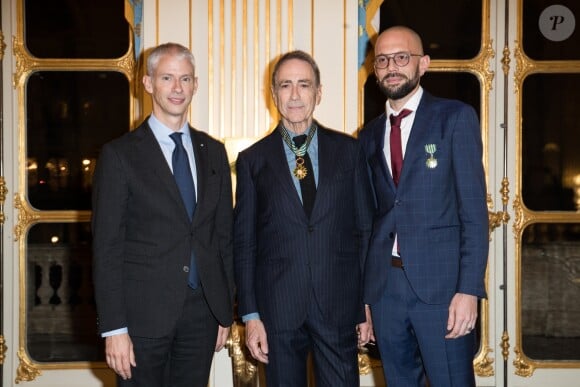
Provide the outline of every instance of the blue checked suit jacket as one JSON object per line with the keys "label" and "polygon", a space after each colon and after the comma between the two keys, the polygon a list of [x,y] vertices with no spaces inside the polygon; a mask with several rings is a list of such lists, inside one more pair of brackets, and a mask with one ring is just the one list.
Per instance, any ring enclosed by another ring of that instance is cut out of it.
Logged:
{"label": "blue checked suit jacket", "polygon": [[[390,262],[395,235],[398,235],[400,252],[408,279],[418,297],[426,303],[435,304],[448,303],[456,292],[485,297],[484,279],[488,254],[488,221],[485,178],[482,162],[482,145],[480,128],[474,108],[459,101],[437,98],[424,91],[417,110],[405,154],[399,185],[395,187],[383,153],[386,115],[382,114],[370,123],[361,131],[359,138],[364,149],[375,194],[376,210],[365,274],[364,301],[369,304],[377,302],[384,292],[388,270],[401,270],[391,267]],[[437,147],[434,156],[437,162],[436,168],[428,168],[426,162],[429,156],[425,149],[426,144],[433,144]]]}
{"label": "blue checked suit jacket", "polygon": [[239,315],[258,312],[268,330],[295,329],[305,321],[309,305],[317,302],[327,322],[335,326],[356,324],[365,320],[362,299],[362,272],[372,220],[372,196],[363,153],[357,140],[345,134],[330,130],[318,125],[319,173],[316,198],[310,221],[306,215],[290,174],[280,132],[276,130],[240,154],[237,160],[236,206],[234,212],[234,257]]}

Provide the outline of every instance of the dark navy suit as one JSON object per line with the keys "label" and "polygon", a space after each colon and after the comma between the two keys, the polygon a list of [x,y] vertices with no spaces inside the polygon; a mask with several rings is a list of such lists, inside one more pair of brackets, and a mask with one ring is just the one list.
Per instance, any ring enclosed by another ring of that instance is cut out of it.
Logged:
{"label": "dark navy suit", "polygon": [[[395,186],[383,154],[386,114],[379,116],[362,130],[359,137],[367,158],[377,206],[365,272],[364,301],[371,305],[373,320],[389,386],[422,386],[421,363],[425,366],[433,387],[468,386],[474,383],[471,369],[474,349],[474,333],[452,340],[445,340],[448,305],[456,292],[485,297],[484,281],[488,252],[488,222],[485,179],[482,163],[482,146],[480,129],[475,111],[469,106],[458,101],[436,98],[425,91],[417,109],[407,145],[399,185]],[[404,269],[392,266],[391,258],[395,234],[398,241]],[[435,145],[436,166],[430,169],[426,163],[430,155],[425,151],[425,145]],[[391,367],[389,358],[398,363],[399,367]],[[415,309],[416,304],[424,305],[424,309]]]}
{"label": "dark navy suit", "polygon": [[[197,207],[192,221],[190,221],[171,170],[148,123],[144,122],[136,129],[103,146],[95,174],[95,184],[93,194],[93,237],[95,294],[98,312],[100,333],[127,327],[134,344],[138,341],[165,343],[178,335],[188,342],[180,346],[190,352],[197,350],[183,367],[182,383],[192,386],[192,375],[200,375],[198,385],[206,385],[216,341],[218,324],[227,327],[233,323],[234,277],[233,273],[231,172],[223,144],[204,133],[190,128],[197,170]],[[154,349],[136,351],[138,376],[134,368],[133,378],[146,385],[160,386],[165,362],[169,355],[158,346]],[[187,283],[192,249],[194,253],[201,285],[194,292]],[[159,373],[148,361],[156,357],[151,363],[159,364]],[[173,359],[172,367],[177,370],[179,362]]]}
{"label": "dark navy suit", "polygon": [[[237,160],[237,184],[234,217],[234,252],[236,281],[240,315],[258,312],[266,329],[270,353],[266,373],[268,386],[306,386],[305,361],[296,360],[295,351],[305,360],[308,352],[313,351],[317,386],[358,386],[357,345],[355,325],[365,320],[362,298],[362,272],[370,232],[372,212],[372,196],[363,154],[357,140],[345,134],[330,130],[318,125],[319,176],[315,204],[309,220],[291,177],[279,128],[240,154]],[[329,345],[328,337],[321,338],[317,335],[332,336],[336,343]],[[340,359],[327,365],[322,358],[334,358]],[[292,340],[292,349],[284,347]],[[303,336],[310,336],[309,340],[303,341]]]}

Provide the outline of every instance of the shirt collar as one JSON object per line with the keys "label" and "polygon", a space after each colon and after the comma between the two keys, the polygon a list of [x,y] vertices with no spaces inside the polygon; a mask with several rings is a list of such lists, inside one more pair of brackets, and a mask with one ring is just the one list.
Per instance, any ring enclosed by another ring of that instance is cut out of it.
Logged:
{"label": "shirt collar", "polygon": [[[407,109],[413,111],[411,112],[416,112],[423,94],[423,89],[420,85],[417,90],[411,97],[407,102],[400,110]],[[401,111],[394,111],[387,100],[385,104],[386,108],[386,114],[388,118],[391,114],[398,115]]]}
{"label": "shirt collar", "polygon": [[[169,128],[159,121],[152,113],[148,119],[148,123],[152,130],[157,140],[161,143],[167,143],[174,144],[169,136],[175,132]],[[185,122],[178,132],[183,133],[182,137],[184,141],[190,138],[189,124]]]}

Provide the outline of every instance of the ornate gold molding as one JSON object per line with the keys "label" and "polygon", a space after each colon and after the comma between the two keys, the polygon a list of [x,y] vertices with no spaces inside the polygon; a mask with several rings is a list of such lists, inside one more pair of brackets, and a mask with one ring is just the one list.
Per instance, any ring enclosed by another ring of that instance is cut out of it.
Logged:
{"label": "ornate gold molding", "polygon": [[514,83],[515,93],[518,94],[520,90],[520,86],[522,83],[526,75],[534,70],[535,66],[524,53],[518,41],[515,41],[514,56],[516,61],[516,65],[514,75]]}
{"label": "ornate gold molding", "polygon": [[30,224],[39,219],[39,215],[34,213],[28,209],[28,207],[25,203],[24,199],[21,198],[19,194],[15,194],[14,199],[14,205],[18,212],[18,222],[14,228],[14,240],[18,241],[23,233]]}
{"label": "ornate gold molding", "polygon": [[578,73],[578,61],[566,60],[549,60],[535,61],[529,58],[524,52],[518,40],[515,41],[514,55],[516,62],[516,66],[514,76],[514,83],[515,93],[519,94],[523,81],[529,74],[536,73],[552,73],[556,74],[561,73]]}
{"label": "ornate gold molding", "polygon": [[516,194],[513,204],[514,213],[515,215],[513,225],[513,232],[516,240],[520,240],[520,234],[522,230],[525,225],[529,220],[529,219],[524,210],[523,204],[520,196]]}
{"label": "ornate gold molding", "polygon": [[362,375],[367,375],[371,373],[373,368],[381,368],[382,364],[380,360],[375,359],[368,355],[367,350],[361,349],[358,354],[358,358],[359,374]]}
{"label": "ornate gold molding", "polygon": [[233,374],[237,378],[245,385],[256,377],[257,373],[257,365],[251,360],[247,360],[243,350],[244,346],[244,327],[239,325],[238,323],[234,323],[232,326],[225,346],[228,350],[229,355],[232,359]]}
{"label": "ornate gold molding", "polygon": [[5,340],[3,335],[0,335],[0,365],[4,364],[4,361],[6,357],[5,355],[7,351],[7,347],[5,343]]}
{"label": "ornate gold molding", "polygon": [[509,72],[511,60],[510,57],[510,52],[509,47],[505,46],[503,50],[502,61],[501,59],[502,66],[502,70],[506,76]]}
{"label": "ornate gold molding", "polygon": [[501,343],[500,345],[502,349],[502,354],[504,361],[507,361],[509,354],[509,346],[510,348],[509,340],[509,336],[508,334],[505,330],[502,335]]}
{"label": "ornate gold molding", "polygon": [[133,51],[133,40],[130,39],[129,49],[124,56],[114,59],[67,59],[63,58],[55,59],[41,59],[33,57],[26,49],[22,38],[15,36],[13,38],[13,52],[16,64],[16,70],[13,76],[13,86],[15,89],[20,86],[23,87],[27,76],[32,72],[41,70],[86,71],[90,70],[111,71],[116,71],[124,73],[132,85],[137,69],[137,63]]}
{"label": "ornate gold molding", "polygon": [[[510,218],[509,214],[503,211],[499,211],[495,212],[488,210],[489,224],[489,234],[491,240],[491,235],[496,228],[508,222]],[[488,205],[488,209],[493,208],[493,203],[490,195],[489,194],[487,199]]]}
{"label": "ornate gold molding", "polygon": [[491,69],[490,62],[495,56],[495,52],[493,48],[493,41],[491,38],[490,40],[483,42],[481,51],[479,55],[473,59],[461,61],[457,60],[432,60],[428,71],[441,72],[466,71],[475,74],[481,82],[483,91],[482,96],[484,99],[488,97],[489,91],[493,89],[492,82],[495,76],[495,72]]}
{"label": "ornate gold molding", "polygon": [[4,224],[5,221],[4,206],[5,201],[8,190],[6,186],[6,182],[4,178],[5,177],[0,176],[0,224]]}
{"label": "ornate gold molding", "polygon": [[[490,195],[488,195],[487,201],[489,212],[488,210],[489,218],[489,226],[490,240],[491,238],[491,233],[498,227],[509,222],[510,218],[509,214],[505,211],[501,211],[493,212],[493,202]],[[502,198],[502,203],[505,207],[509,200],[509,180],[505,176],[502,180],[502,187],[500,191]]]}
{"label": "ornate gold molding", "polygon": [[16,385],[22,381],[32,381],[41,374],[41,371],[33,365],[27,357],[26,352],[24,348],[20,348],[17,354],[20,361],[19,365],[17,369],[17,375],[15,379]]}
{"label": "ornate gold molding", "polygon": [[0,33],[0,61],[2,61],[4,57],[6,46],[3,32],[1,30]]}
{"label": "ornate gold molding", "polygon": [[516,348],[513,352],[517,355],[513,363],[515,370],[515,374],[519,376],[526,377],[531,377],[535,369],[534,365],[525,361],[527,360],[520,350]]}
{"label": "ornate gold molding", "polygon": [[[228,349],[228,353],[232,360],[233,374],[235,379],[237,378],[244,386],[257,380],[258,367],[256,363],[250,356],[246,356],[245,347],[245,329],[242,324],[234,323],[231,328],[225,347]],[[381,368],[382,365],[380,361],[370,357],[365,350],[360,350],[358,356],[359,375],[365,375],[370,374],[373,368]],[[486,354],[491,351],[488,347]],[[487,359],[488,362],[492,363],[492,360]],[[482,376],[490,376],[488,375],[479,375]]]}
{"label": "ornate gold molding", "polygon": [[487,345],[484,345],[480,351],[478,355],[473,362],[475,372],[477,376],[484,377],[489,377],[494,375],[494,371],[493,367],[494,359],[487,355],[494,351]]}

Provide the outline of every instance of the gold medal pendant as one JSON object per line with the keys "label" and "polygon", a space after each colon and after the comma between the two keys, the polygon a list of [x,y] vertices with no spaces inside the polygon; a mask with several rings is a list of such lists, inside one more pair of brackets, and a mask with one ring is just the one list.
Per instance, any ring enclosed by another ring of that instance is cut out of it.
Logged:
{"label": "gold medal pendant", "polygon": [[304,159],[301,157],[299,155],[296,159],[296,166],[294,170],[293,171],[294,176],[298,178],[300,180],[304,179],[307,175],[308,171],[307,169],[304,165]]}

